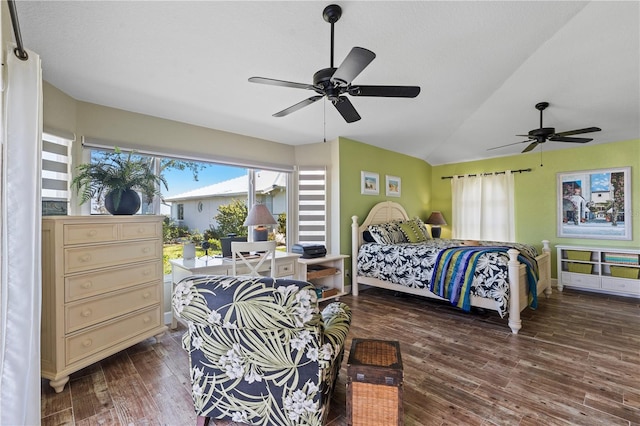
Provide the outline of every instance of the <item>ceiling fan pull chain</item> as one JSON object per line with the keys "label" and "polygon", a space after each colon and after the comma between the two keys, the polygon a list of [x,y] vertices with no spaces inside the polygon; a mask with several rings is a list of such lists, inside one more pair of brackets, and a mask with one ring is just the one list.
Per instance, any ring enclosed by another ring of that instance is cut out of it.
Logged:
{"label": "ceiling fan pull chain", "polygon": [[326,142],[326,96],[323,100],[323,140],[325,144]]}

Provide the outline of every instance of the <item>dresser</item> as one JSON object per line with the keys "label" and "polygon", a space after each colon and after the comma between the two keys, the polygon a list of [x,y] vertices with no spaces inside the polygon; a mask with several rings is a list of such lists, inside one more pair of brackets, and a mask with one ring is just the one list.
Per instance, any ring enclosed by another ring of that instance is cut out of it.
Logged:
{"label": "dresser", "polygon": [[157,340],[166,330],[163,319],[162,216],[137,215],[133,216],[49,216],[42,219],[42,311],[41,334],[41,375],[49,380],[56,392],[61,392],[68,381],[70,374],[150,337],[155,336]]}

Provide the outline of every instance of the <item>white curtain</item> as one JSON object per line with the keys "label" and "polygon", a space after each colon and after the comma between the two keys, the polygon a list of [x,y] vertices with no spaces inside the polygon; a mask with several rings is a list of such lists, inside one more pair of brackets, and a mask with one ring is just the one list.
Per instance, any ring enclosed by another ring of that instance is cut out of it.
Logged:
{"label": "white curtain", "polygon": [[452,238],[457,239],[486,240],[511,242],[515,241],[514,184],[514,178],[510,170],[504,173],[498,174],[470,176],[454,176],[451,183],[452,187],[452,209],[453,213],[452,226]]}
{"label": "white curtain", "polygon": [[40,425],[40,328],[41,306],[41,163],[42,95],[41,61],[38,55],[28,50],[28,60],[22,61],[13,54],[13,46],[8,46],[6,56],[6,77],[2,119],[2,171],[0,207],[1,211],[1,252],[0,361],[0,425]]}

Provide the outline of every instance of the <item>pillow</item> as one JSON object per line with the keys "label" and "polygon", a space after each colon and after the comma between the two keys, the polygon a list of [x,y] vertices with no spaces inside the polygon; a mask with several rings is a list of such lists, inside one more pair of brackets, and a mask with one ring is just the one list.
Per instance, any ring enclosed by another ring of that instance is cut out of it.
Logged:
{"label": "pillow", "polygon": [[401,229],[408,242],[414,243],[426,241],[429,240],[418,224],[415,220],[409,220],[401,223],[400,226]]}
{"label": "pillow", "polygon": [[425,224],[420,218],[416,216],[413,220],[417,225],[420,230],[424,235],[427,240],[432,238],[430,232]]}
{"label": "pillow", "polygon": [[363,233],[363,239],[364,241],[369,243],[374,242],[376,242],[369,230],[365,230]]}
{"label": "pillow", "polygon": [[375,242],[379,244],[391,244],[404,243],[408,241],[400,228],[400,222],[396,221],[374,225],[370,225],[368,229]]}

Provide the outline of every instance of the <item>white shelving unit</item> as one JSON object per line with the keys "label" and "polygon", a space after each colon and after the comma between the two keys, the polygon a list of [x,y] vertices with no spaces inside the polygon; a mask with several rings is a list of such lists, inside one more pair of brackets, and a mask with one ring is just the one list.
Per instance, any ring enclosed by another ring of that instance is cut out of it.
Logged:
{"label": "white shelving unit", "polygon": [[565,286],[590,291],[627,296],[640,297],[640,249],[633,249],[556,245],[558,262],[558,290],[562,291]]}
{"label": "white shelving unit", "polygon": [[302,258],[298,258],[297,279],[313,283],[317,289],[322,289],[325,296],[319,296],[319,301],[338,298],[346,294],[345,287],[345,275],[344,260],[350,257],[347,255],[331,255],[329,254],[323,257],[308,259]]}

